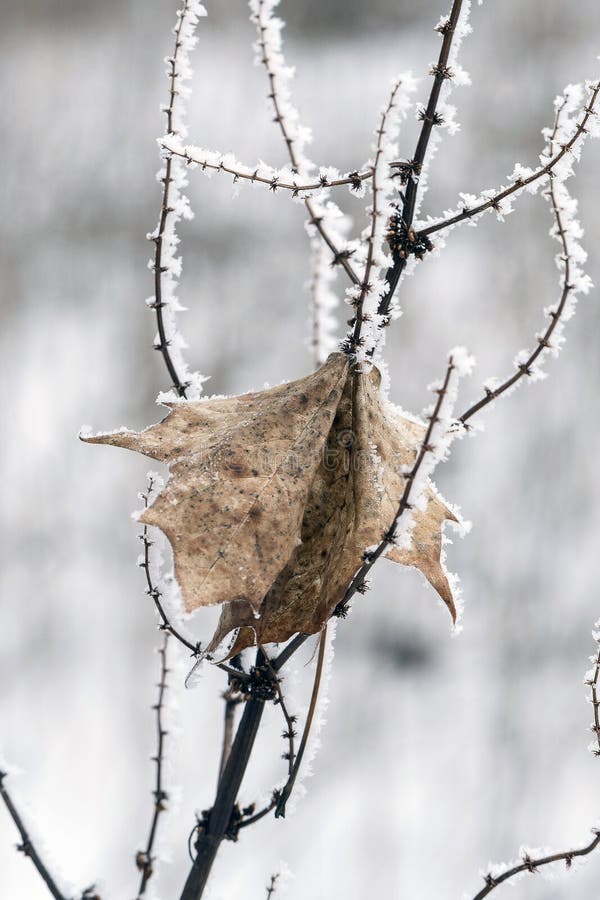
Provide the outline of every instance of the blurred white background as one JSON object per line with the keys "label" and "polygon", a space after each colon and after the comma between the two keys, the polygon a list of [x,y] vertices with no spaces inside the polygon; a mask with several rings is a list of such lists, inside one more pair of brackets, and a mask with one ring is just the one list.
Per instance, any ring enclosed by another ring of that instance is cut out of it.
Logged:
{"label": "blurred white background", "polygon": [[[150,349],[156,326],[143,301],[152,291],[145,234],[154,227],[159,205],[156,139],[164,124],[158,107],[167,98],[162,58],[170,52],[177,3],[157,0],[3,0],[0,38],[2,169],[0,357],[3,379],[0,751],[8,766],[22,770],[9,783],[55,869],[80,889],[96,879],[104,900],[131,900],[136,893],[133,853],[144,843],[151,812],[154,686],[157,670],[155,618],[136,561],[140,548],[132,513],[149,463],[128,452],[80,444],[78,428],[144,427],[162,415],[153,400],[168,381],[160,358]],[[460,443],[435,480],[474,525],[471,535],[449,548],[449,566],[460,574],[466,603],[463,634],[452,639],[446,610],[416,573],[381,563],[372,589],[338,630],[328,718],[306,796],[286,822],[265,820],[224,848],[215,871],[212,900],[261,900],[270,874],[285,860],[295,875],[288,888],[289,900],[364,900],[365,896],[433,900],[473,896],[487,862],[515,857],[521,844],[561,848],[582,843],[600,814],[600,763],[587,750],[591,714],[582,680],[594,647],[590,629],[600,614],[597,579],[600,491],[598,483],[600,331],[596,293],[582,300],[560,359],[547,363],[548,381],[523,388],[485,414],[486,433]],[[191,310],[180,319],[192,365],[211,376],[210,392],[238,392],[307,373],[307,247],[301,206],[255,188],[232,200],[230,181],[193,172],[189,193],[197,218],[182,228],[184,263],[181,299]],[[523,197],[505,226],[492,217],[451,234],[444,255],[426,260],[402,291],[403,318],[388,331],[392,399],[417,412],[430,400],[425,386],[441,374],[448,348],[464,342],[478,359],[477,374],[463,385],[461,409],[478,396],[484,377],[508,374],[515,351],[529,345],[558,289],[549,209],[541,198]],[[461,58],[474,83],[453,93],[462,132],[443,141],[423,211],[434,213],[453,204],[459,192],[500,185],[516,161],[535,165],[554,96],[567,82],[598,75],[598,10],[595,1],[489,2],[475,9]],[[446,6],[431,0],[373,0],[369,4],[283,0],[288,61],[297,66],[296,102],[314,132],[313,157],[346,170],[369,156],[373,130],[394,74],[412,67],[424,99],[439,41],[432,29]],[[253,33],[243,1],[208,5],[209,17],[200,23],[189,140],[235,153],[240,159],[284,163],[284,149],[266,111],[264,74],[253,65]],[[220,741],[222,677],[208,670],[199,689],[185,693],[181,682],[188,662],[173,644],[172,698],[177,700],[168,784],[179,797],[160,826],[161,852],[169,857],[151,886],[162,900],[178,897],[187,869],[186,841],[195,813],[212,801]],[[599,147],[590,143],[572,189],[579,196],[592,279],[600,281]],[[15,852],[16,831],[0,809],[0,897],[37,900],[47,894],[29,862]],[[515,893],[529,900],[597,900],[600,861],[592,857],[581,872],[520,881]],[[272,710],[242,799],[251,802],[284,777],[279,719]],[[417,125],[409,122],[400,146],[410,156]],[[309,691],[310,670],[302,668],[296,696]],[[192,627],[205,639],[210,617],[198,616]],[[363,203],[351,201],[360,228]]]}

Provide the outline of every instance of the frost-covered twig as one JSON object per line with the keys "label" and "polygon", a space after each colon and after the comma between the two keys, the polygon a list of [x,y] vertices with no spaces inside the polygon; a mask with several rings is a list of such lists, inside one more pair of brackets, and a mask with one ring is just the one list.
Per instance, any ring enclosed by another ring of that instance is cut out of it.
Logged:
{"label": "frost-covered twig", "polygon": [[[526,377],[535,379],[545,377],[539,365],[547,353],[551,353],[556,356],[564,342],[563,331],[564,323],[575,313],[577,293],[588,293],[592,285],[591,280],[583,272],[580,265],[586,258],[585,252],[577,241],[583,232],[574,216],[578,205],[569,195],[564,180],[569,171],[561,178],[558,173],[550,173],[548,195],[556,225],[550,232],[560,242],[561,250],[557,257],[557,263],[561,273],[561,295],[557,304],[544,310],[550,321],[543,332],[537,335],[537,344],[532,351],[520,351],[515,360],[515,372],[500,384],[493,378],[485,384],[485,395],[460,416],[460,420],[464,425],[479,411],[513,388]],[[569,113],[577,102],[579,94],[576,86],[572,86],[563,96],[558,98],[554,127],[548,134],[547,155],[552,157],[564,131],[570,126]]]}
{"label": "frost-covered twig", "polygon": [[167,690],[166,678],[169,671],[167,664],[167,650],[169,639],[169,633],[165,632],[162,646],[157,650],[160,657],[160,679],[158,685],[158,691],[157,702],[152,708],[155,713],[156,725],[156,752],[152,759],[156,767],[155,785],[152,795],[154,800],[151,824],[145,849],[137,852],[135,859],[137,868],[141,871],[141,878],[138,890],[138,898],[145,894],[147,885],[153,873],[155,858],[153,854],[160,814],[165,810],[165,803],[169,796],[163,786],[164,745],[167,732],[164,727],[163,719],[165,694]]}
{"label": "frost-covered twig", "polygon": [[485,192],[480,198],[463,195],[469,202],[458,212],[449,214],[418,230],[420,237],[427,237],[443,229],[449,228],[465,221],[479,216],[492,208],[502,216],[511,211],[509,204],[502,206],[502,202],[512,195],[525,189],[535,193],[541,183],[540,179],[548,178],[560,165],[564,158],[579,152],[581,143],[587,134],[600,135],[600,122],[597,109],[600,86],[600,81],[589,85],[589,98],[582,111],[582,115],[569,139],[560,145],[560,149],[548,158],[542,154],[542,165],[533,171],[517,164],[510,177],[514,182],[508,187]]}
{"label": "frost-covered twig", "polygon": [[[178,396],[186,398],[190,393],[195,397],[200,393],[203,377],[189,372],[182,354],[184,343],[176,328],[175,315],[181,309],[175,294],[181,269],[181,258],[175,255],[179,240],[176,233],[176,226],[180,219],[193,217],[188,202],[182,191],[186,184],[185,165],[167,157],[157,177],[163,188],[160,215],[156,228],[147,238],[156,245],[150,265],[154,273],[154,296],[146,303],[155,311],[158,331],[154,346],[162,355],[174,388]],[[181,139],[186,135],[183,98],[187,89],[183,83],[191,78],[192,72],[189,61],[189,54],[197,42],[194,33],[199,18],[207,14],[204,8],[197,0],[183,0],[174,31],[175,39],[173,54],[166,59],[169,84],[169,101],[164,110],[167,121],[166,134]]]}
{"label": "frost-covered twig", "polygon": [[22,853],[31,860],[37,871],[55,900],[68,900],[60,890],[41,858],[17,809],[4,783],[8,776],[6,772],[0,770],[0,795],[19,833],[21,841],[17,846],[18,851]]}
{"label": "frost-covered twig", "polygon": [[[374,549],[365,551],[363,564],[353,577],[342,599],[334,611],[334,615],[344,617],[351,599],[357,592],[364,593],[367,588],[366,579],[375,563],[386,551],[392,545],[400,543],[409,536],[413,517],[404,515],[411,511],[418,502],[428,476],[438,462],[446,458],[452,440],[456,433],[456,428],[452,431],[452,425],[456,426],[456,421],[451,419],[452,409],[456,395],[458,378],[471,371],[473,361],[462,348],[455,348],[450,355],[445,376],[442,382],[433,388],[438,397],[428,418],[428,425],[411,469],[405,473],[405,487],[392,523],[378,545]],[[400,521],[404,516],[407,520],[401,535],[398,530]],[[458,377],[453,381],[452,377],[455,372]]]}
{"label": "frost-covered twig", "polygon": [[[455,75],[450,65],[452,48],[457,32],[460,38],[469,31],[467,19],[470,7],[470,0],[466,0],[463,21],[459,30],[459,22],[464,0],[453,0],[450,14],[439,22],[435,29],[442,35],[442,44],[437,62],[432,68],[433,82],[427,104],[420,114],[422,124],[413,158],[404,164],[406,186],[401,213],[401,221],[403,232],[408,240],[417,208],[419,193],[424,187],[424,168],[431,139],[434,128],[444,125],[444,120],[439,111],[439,107],[444,85]],[[407,255],[403,255],[396,248],[393,252],[393,263],[386,273],[387,289],[380,302],[378,310],[379,315],[387,318],[391,310],[393,297],[407,262]]]}
{"label": "frost-covered twig", "polygon": [[246,166],[235,159],[234,154],[225,154],[190,145],[183,145],[176,138],[168,137],[161,139],[160,145],[167,152],[167,158],[173,156],[183,159],[191,167],[199,167],[202,171],[215,172],[222,172],[232,176],[234,183],[240,179],[267,186],[273,192],[280,190],[290,191],[294,197],[307,193],[346,185],[355,190],[360,190],[363,182],[371,178],[371,170],[365,171],[354,170],[346,175],[338,175],[337,170],[332,167],[320,167],[317,179],[309,182],[299,181],[291,170],[285,167],[278,169],[261,163],[253,167]]}
{"label": "frost-covered twig", "polygon": [[522,873],[536,873],[539,869],[557,862],[565,861],[566,868],[570,868],[574,859],[586,856],[593,852],[600,844],[600,830],[592,829],[593,838],[588,844],[581,848],[562,851],[547,855],[533,856],[525,850],[522,853],[522,862],[509,867],[495,867],[484,876],[485,885],[471,900],[482,900],[486,897],[501,884],[510,880]]}
{"label": "frost-covered twig", "polygon": [[596,757],[600,757],[600,698],[599,694],[600,674],[600,620],[596,625],[593,636],[598,646],[598,651],[596,655],[591,658],[593,665],[592,669],[586,676],[585,684],[590,688],[590,702],[592,706],[594,720],[591,726],[591,730],[594,736],[590,749]]}
{"label": "frost-covered twig", "polygon": [[[359,286],[361,279],[351,262],[352,252],[341,231],[347,222],[336,204],[327,199],[329,191],[326,187],[317,198],[304,197],[303,201],[309,216],[306,225],[311,244],[311,264],[312,268],[311,289],[311,341],[316,363],[320,362],[335,345],[333,330],[336,324],[330,312],[337,302],[329,284],[335,277],[335,270],[324,265],[321,242],[329,249],[332,267],[341,266],[352,283]],[[281,33],[283,22],[272,15],[279,0],[250,0],[251,18],[257,28],[257,60],[265,69],[269,82],[269,99],[273,107],[276,122],[284,139],[293,172],[309,175],[316,168],[306,155],[304,147],[310,138],[310,131],[301,125],[299,115],[292,103],[289,85],[291,70],[286,66],[282,48]],[[356,181],[351,189],[357,190],[361,183]]]}
{"label": "frost-covered twig", "polygon": [[388,102],[381,114],[380,124],[376,134],[375,154],[372,166],[371,188],[372,199],[369,211],[370,224],[364,236],[366,256],[360,285],[348,289],[347,296],[355,311],[345,343],[345,349],[363,363],[373,352],[382,321],[377,311],[378,302],[384,291],[386,282],[382,275],[389,259],[384,251],[387,224],[392,213],[391,198],[395,187],[389,171],[389,162],[396,149],[393,142],[397,134],[399,115],[403,110],[397,106],[398,94],[404,79],[398,79],[393,85]]}
{"label": "frost-covered twig", "polygon": [[309,707],[299,748],[287,782],[279,796],[275,811],[275,817],[285,817],[286,805],[292,793],[302,762],[305,753],[316,708],[323,671],[327,641],[327,625],[325,625],[320,633],[318,653],[315,674]]}

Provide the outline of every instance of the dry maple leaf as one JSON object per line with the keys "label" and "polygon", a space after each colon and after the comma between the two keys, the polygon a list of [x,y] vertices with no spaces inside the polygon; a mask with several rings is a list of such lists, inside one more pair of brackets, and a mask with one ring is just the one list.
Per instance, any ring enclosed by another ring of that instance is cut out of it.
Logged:
{"label": "dry maple leaf", "polygon": [[[274,388],[230,398],[167,403],[171,410],[163,421],[139,433],[123,431],[83,438],[87,441],[126,447],[168,464],[171,477],[165,489],[139,519],[145,524],[155,525],[165,533],[173,549],[175,574],[187,612],[205,605],[223,604],[221,618],[207,652],[213,652],[230,632],[236,632],[228,657],[255,643],[283,642],[296,633],[317,633],[331,615],[363,560],[366,548],[378,544],[393,521],[404,486],[404,472],[412,465],[426,429],[423,425],[403,415],[380,397],[380,374],[374,366],[368,373],[352,371],[347,355],[334,352],[320,369],[308,376]],[[420,569],[456,617],[451,588],[441,561],[443,521],[457,519],[431,485],[426,486],[423,510],[415,509],[410,548],[390,547],[387,558]]]}

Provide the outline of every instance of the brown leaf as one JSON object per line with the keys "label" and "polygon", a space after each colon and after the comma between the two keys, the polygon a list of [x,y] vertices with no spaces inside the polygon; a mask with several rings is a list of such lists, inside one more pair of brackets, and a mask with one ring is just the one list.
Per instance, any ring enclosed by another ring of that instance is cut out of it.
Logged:
{"label": "brown leaf", "polygon": [[[241,602],[225,605],[216,631],[207,652],[214,652],[225,637],[237,627],[240,631],[228,655],[232,655],[255,643],[282,642],[295,633],[314,633],[320,630],[342,598],[352,577],[362,563],[365,549],[379,543],[393,521],[404,486],[403,469],[412,465],[426,428],[380,399],[380,373],[374,366],[368,374],[349,375],[327,442],[322,464],[317,471],[308,499],[301,532],[302,541],[264,599],[258,620],[254,618],[248,605]],[[412,546],[408,551],[392,547],[387,555],[394,561],[420,569],[441,596],[455,621],[456,611],[450,586],[440,560],[443,520],[457,520],[432,487],[426,487],[427,504],[424,511],[415,510]]]}
{"label": "brown leaf", "polygon": [[348,364],[344,356],[336,355],[328,364],[306,378],[271,389],[231,398],[169,404],[171,411],[165,420],[139,433],[123,431],[85,439],[90,443],[110,444],[135,450],[169,465],[171,479],[153,505],[140,516],[142,523],[159,526],[172,544],[176,576],[187,612],[205,606],[243,597],[256,610],[296,546],[309,490],[346,380]]}
{"label": "brown leaf", "polygon": [[[403,471],[412,465],[425,432],[425,427],[380,398],[380,374],[374,366],[367,374],[351,372],[346,355],[335,352],[317,372],[289,384],[241,397],[175,402],[166,420],[139,433],[121,432],[86,439],[134,449],[170,465],[171,479],[154,504],[142,516],[140,521],[161,527],[173,546],[175,573],[188,612],[207,604],[223,603],[221,619],[207,652],[213,652],[230,632],[237,631],[229,656],[254,643],[282,642],[296,633],[318,633],[342,598],[368,547],[378,544],[394,519],[404,487]],[[410,549],[391,548],[387,555],[392,560],[421,569],[456,618],[452,592],[440,560],[444,519],[456,520],[432,486],[428,486],[424,510],[415,510]]]}

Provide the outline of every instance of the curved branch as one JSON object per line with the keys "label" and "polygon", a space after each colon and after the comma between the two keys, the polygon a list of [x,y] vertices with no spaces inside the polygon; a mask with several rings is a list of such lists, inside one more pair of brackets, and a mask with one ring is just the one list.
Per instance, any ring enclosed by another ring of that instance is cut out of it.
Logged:
{"label": "curved branch", "polygon": [[594,836],[588,845],[578,849],[562,851],[542,857],[533,858],[525,852],[522,863],[506,869],[498,874],[493,875],[489,872],[485,877],[485,886],[471,900],[482,900],[486,897],[501,884],[524,872],[536,873],[539,869],[563,860],[569,869],[574,859],[586,856],[593,852],[600,844],[600,830],[593,829]]}
{"label": "curved branch", "polygon": [[167,158],[174,156],[183,159],[189,166],[198,166],[204,171],[223,172],[232,176],[234,183],[240,179],[268,186],[271,191],[275,192],[280,189],[292,192],[292,196],[296,197],[301,193],[316,191],[340,186],[349,185],[354,189],[359,189],[363,182],[371,178],[372,174],[371,169],[361,172],[357,170],[339,178],[330,178],[324,173],[320,175],[317,181],[306,183],[285,180],[285,170],[267,169],[260,165],[253,169],[240,163],[230,164],[226,161],[226,156],[212,151],[206,151],[193,146],[181,146],[163,138],[160,143],[161,148],[168,154]]}
{"label": "curved branch", "polygon": [[[160,215],[156,230],[148,237],[155,245],[153,265],[154,279],[154,300],[148,305],[155,310],[158,333],[158,342],[153,346],[161,353],[173,385],[179,397],[186,398],[189,385],[178,372],[169,348],[170,344],[163,311],[167,303],[163,294],[163,277],[165,270],[163,258],[163,246],[169,217],[175,212],[170,202],[170,194],[173,181],[172,160],[167,158],[161,178],[163,188]],[[169,69],[169,102],[164,110],[167,120],[167,133],[174,132],[174,111],[175,101],[178,94],[177,81],[180,76],[178,69],[178,61],[182,45],[182,31],[188,15],[190,4],[189,0],[183,0],[175,32],[175,43],[172,56],[167,58]]]}
{"label": "curved branch", "polygon": [[558,164],[566,154],[571,152],[576,144],[587,132],[587,125],[591,116],[597,115],[596,105],[600,91],[600,81],[592,87],[590,97],[587,104],[584,108],[582,118],[578,123],[574,133],[568,142],[562,146],[546,165],[538,167],[529,177],[517,179],[514,184],[498,192],[484,202],[472,208],[464,209],[459,213],[448,218],[435,222],[429,226],[418,231],[418,236],[429,236],[439,231],[472,218],[490,209],[496,209],[502,201],[513,194],[526,188],[544,176],[550,176]]}
{"label": "curved branch", "polygon": [[317,704],[318,696],[322,678],[327,640],[327,625],[325,624],[320,635],[318,655],[310,703],[299,749],[294,763],[291,769],[288,780],[278,798],[275,813],[275,818],[285,817],[286,805],[293,790],[307,745]]}
{"label": "curved branch", "polygon": [[147,885],[154,871],[154,859],[153,852],[160,815],[165,809],[165,801],[169,798],[163,786],[164,745],[166,734],[163,723],[164,699],[167,688],[166,677],[168,673],[167,662],[167,651],[169,636],[168,631],[164,636],[163,643],[158,651],[161,661],[157,703],[151,708],[155,711],[157,738],[156,755],[152,758],[156,766],[156,777],[153,795],[154,800],[153,813],[148,837],[145,849],[136,853],[136,866],[141,872],[141,878],[138,890],[138,899],[145,894]]}
{"label": "curved branch", "polygon": [[[460,420],[464,425],[478,412],[515,386],[523,379],[533,374],[535,365],[540,357],[552,348],[552,339],[557,329],[564,319],[569,306],[569,299],[573,294],[574,286],[571,282],[572,276],[572,252],[569,242],[566,225],[563,219],[563,212],[556,193],[554,178],[550,172],[550,183],[549,194],[555,219],[558,239],[561,245],[561,260],[563,264],[562,291],[559,301],[555,309],[551,309],[548,313],[550,321],[543,333],[537,337],[537,346],[523,359],[517,358],[517,367],[515,372],[494,389],[487,388],[484,396],[461,415]],[[563,98],[563,103],[557,110],[553,128],[548,145],[550,154],[552,154],[562,112],[567,102]]]}

